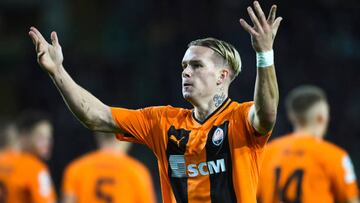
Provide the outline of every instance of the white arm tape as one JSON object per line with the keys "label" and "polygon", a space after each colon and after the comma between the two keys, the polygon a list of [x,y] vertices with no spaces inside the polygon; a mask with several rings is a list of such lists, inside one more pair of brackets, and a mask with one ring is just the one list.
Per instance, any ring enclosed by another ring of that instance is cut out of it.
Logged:
{"label": "white arm tape", "polygon": [[257,68],[266,68],[274,64],[274,54],[273,50],[269,50],[271,51],[261,52],[257,52],[256,54]]}

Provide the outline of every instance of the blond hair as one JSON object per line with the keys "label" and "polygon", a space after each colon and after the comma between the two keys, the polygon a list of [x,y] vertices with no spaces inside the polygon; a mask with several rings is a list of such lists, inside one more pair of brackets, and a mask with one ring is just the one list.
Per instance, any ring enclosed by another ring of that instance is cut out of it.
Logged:
{"label": "blond hair", "polygon": [[237,75],[241,72],[241,60],[240,56],[238,52],[233,45],[218,39],[209,37],[210,38],[198,39],[193,41],[188,44],[188,47],[193,46],[201,46],[206,47],[211,49],[221,56],[225,61],[227,65],[231,68],[232,72],[231,77],[230,75],[231,81],[235,79]]}

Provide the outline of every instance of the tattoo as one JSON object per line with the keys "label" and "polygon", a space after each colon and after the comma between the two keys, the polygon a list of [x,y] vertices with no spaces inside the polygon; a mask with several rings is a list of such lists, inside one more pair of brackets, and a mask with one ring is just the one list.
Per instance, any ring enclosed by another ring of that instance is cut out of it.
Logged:
{"label": "tattoo", "polygon": [[225,99],[225,95],[222,91],[221,95],[217,94],[214,96],[213,100],[215,104],[215,107],[218,107],[222,104]]}

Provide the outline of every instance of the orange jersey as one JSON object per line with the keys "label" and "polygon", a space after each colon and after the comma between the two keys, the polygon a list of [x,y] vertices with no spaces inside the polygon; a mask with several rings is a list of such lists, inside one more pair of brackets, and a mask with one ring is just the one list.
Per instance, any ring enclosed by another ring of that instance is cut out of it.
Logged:
{"label": "orange jersey", "polygon": [[12,150],[8,150],[0,152],[0,203],[22,203],[26,202],[35,203],[51,203],[55,202],[55,194],[50,176],[47,167],[39,160],[32,155],[14,151]]}
{"label": "orange jersey", "polygon": [[265,151],[265,156],[261,170],[258,196],[262,203],[288,202],[309,203],[319,202],[326,203],[331,203],[337,201],[344,202],[356,197],[358,193],[358,189],[356,183],[356,179],[352,164],[350,159],[346,152],[338,147],[326,141],[315,138],[309,135],[291,134],[290,135],[279,138],[270,143]]}
{"label": "orange jersey", "polygon": [[106,202],[119,203],[151,203],[155,202],[155,196],[151,179],[148,171],[141,163],[130,157],[122,153],[108,150],[100,150],[86,155],[72,162],[66,169],[63,181],[63,187],[62,192],[64,196],[71,196],[75,197],[77,203],[102,203]]}
{"label": "orange jersey", "polygon": [[120,108],[112,108],[113,118],[125,135],[118,135],[118,139],[146,144],[157,155],[162,191],[163,201],[167,203],[199,203],[222,202],[230,203],[237,202],[255,203],[258,178],[262,151],[269,135],[260,136],[251,125],[248,120],[248,114],[253,102],[249,102],[240,104],[227,99],[221,106],[204,121],[200,122],[195,119],[191,110],[168,106],[160,107],[152,107],[136,110],[131,110]]}

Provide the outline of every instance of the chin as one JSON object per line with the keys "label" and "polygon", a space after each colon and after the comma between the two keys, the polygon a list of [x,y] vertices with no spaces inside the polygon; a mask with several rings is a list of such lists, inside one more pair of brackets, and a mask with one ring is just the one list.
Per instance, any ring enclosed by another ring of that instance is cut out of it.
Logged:
{"label": "chin", "polygon": [[188,101],[190,101],[188,102],[192,101],[193,97],[192,94],[191,94],[187,92],[184,93],[183,91],[183,98]]}
{"label": "chin", "polygon": [[186,101],[187,100],[191,98],[190,94],[186,93],[183,93],[183,97]]}
{"label": "chin", "polygon": [[42,152],[39,152],[37,153],[38,157],[39,157],[44,160],[46,160],[46,161],[50,159],[51,155],[51,153],[47,151],[45,152],[46,151]]}

